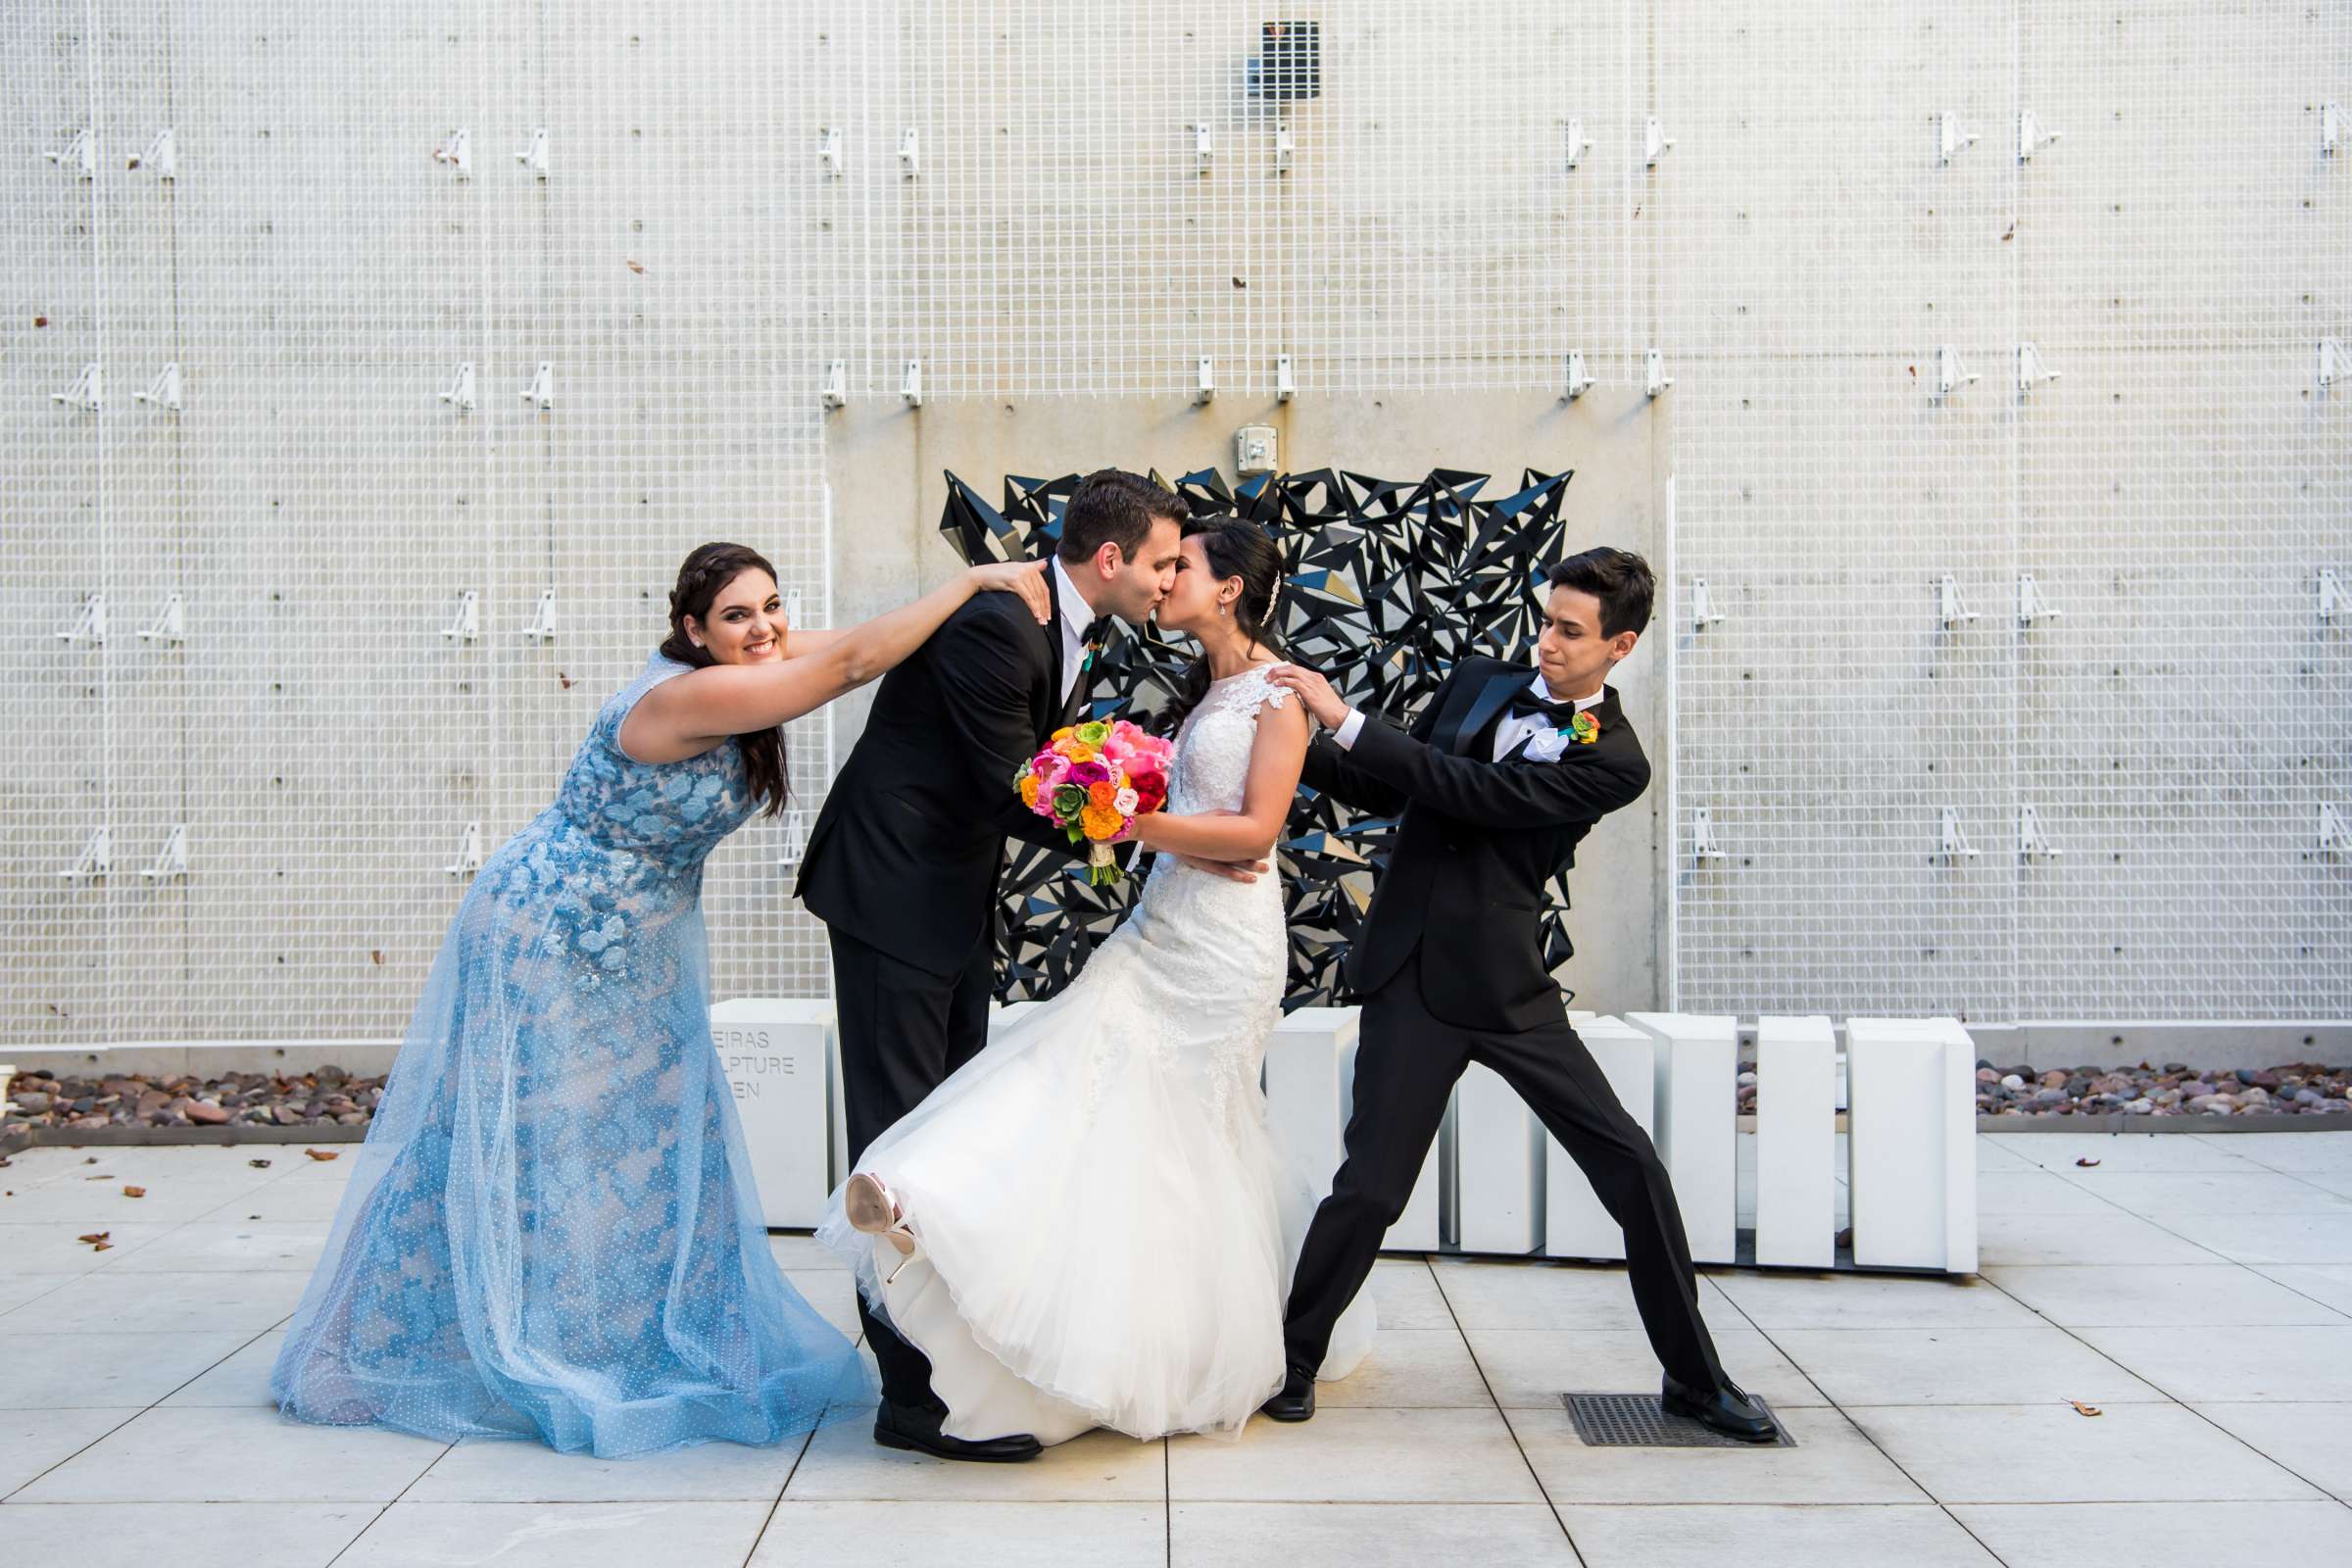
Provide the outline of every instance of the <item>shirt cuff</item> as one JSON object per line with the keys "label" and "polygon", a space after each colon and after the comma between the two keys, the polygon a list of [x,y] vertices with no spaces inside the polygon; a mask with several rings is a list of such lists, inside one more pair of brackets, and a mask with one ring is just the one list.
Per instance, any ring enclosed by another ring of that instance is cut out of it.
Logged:
{"label": "shirt cuff", "polygon": [[1346,716],[1332,733],[1332,741],[1343,750],[1351,749],[1362,729],[1364,722],[1364,714],[1360,710],[1350,709]]}

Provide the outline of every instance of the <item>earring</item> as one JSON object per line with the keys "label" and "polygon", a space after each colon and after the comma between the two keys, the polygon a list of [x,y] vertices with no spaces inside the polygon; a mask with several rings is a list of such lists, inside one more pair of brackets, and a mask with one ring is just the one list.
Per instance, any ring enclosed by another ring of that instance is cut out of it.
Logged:
{"label": "earring", "polygon": [[1230,617],[1230,606],[1224,603],[1220,603],[1219,610],[1219,613],[1221,617]]}

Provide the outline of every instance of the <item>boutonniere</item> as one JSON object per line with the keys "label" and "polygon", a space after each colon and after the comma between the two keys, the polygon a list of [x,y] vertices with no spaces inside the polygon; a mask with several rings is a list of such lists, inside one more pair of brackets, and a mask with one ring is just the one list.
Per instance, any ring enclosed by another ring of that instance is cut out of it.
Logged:
{"label": "boutonniere", "polygon": [[1599,725],[1590,710],[1579,710],[1574,716],[1567,731],[1576,744],[1589,745],[1596,743],[1599,732]]}

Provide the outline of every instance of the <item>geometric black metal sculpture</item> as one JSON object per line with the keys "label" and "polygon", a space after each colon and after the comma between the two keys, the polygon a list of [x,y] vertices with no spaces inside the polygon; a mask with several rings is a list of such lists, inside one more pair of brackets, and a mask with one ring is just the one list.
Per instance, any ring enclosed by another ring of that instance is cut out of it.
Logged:
{"label": "geometric black metal sculpture", "polygon": [[[1196,518],[1240,518],[1264,527],[1286,560],[1286,580],[1275,620],[1287,657],[1321,670],[1348,700],[1409,723],[1461,657],[1479,655],[1525,662],[1538,632],[1543,570],[1563,554],[1560,504],[1572,473],[1527,473],[1513,494],[1487,500],[1488,475],[1438,468],[1415,481],[1391,481],[1327,469],[1254,479],[1234,490],[1212,469],[1169,481]],[[1341,1001],[1340,963],[1369,903],[1372,870],[1386,859],[1395,820],[1365,817],[1311,790],[1300,790],[1278,852],[1291,943],[1285,1009]],[[996,995],[1003,1001],[1041,1000],[1059,991],[1125,913],[1142,879],[1095,889],[1068,859],[1014,841],[1012,866],[1003,886],[1003,936]],[[969,563],[1035,558],[1052,550],[1079,475],[1005,478],[996,507],[952,473],[942,531]],[[1150,728],[1193,656],[1190,645],[1115,623],[1089,691],[1095,716],[1123,715]],[[1542,926],[1545,956],[1554,965],[1566,957],[1564,876],[1556,881]]]}

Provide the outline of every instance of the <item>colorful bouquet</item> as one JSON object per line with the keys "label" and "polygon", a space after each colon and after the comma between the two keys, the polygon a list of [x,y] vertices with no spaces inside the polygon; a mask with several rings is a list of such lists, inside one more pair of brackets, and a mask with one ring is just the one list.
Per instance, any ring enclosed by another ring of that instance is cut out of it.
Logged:
{"label": "colorful bouquet", "polygon": [[1022,767],[1014,780],[1023,802],[1032,811],[1065,830],[1072,844],[1087,842],[1089,885],[1116,883],[1122,876],[1108,846],[1131,837],[1135,818],[1164,807],[1173,744],[1122,719],[1089,722],[1056,730],[1044,748]]}

